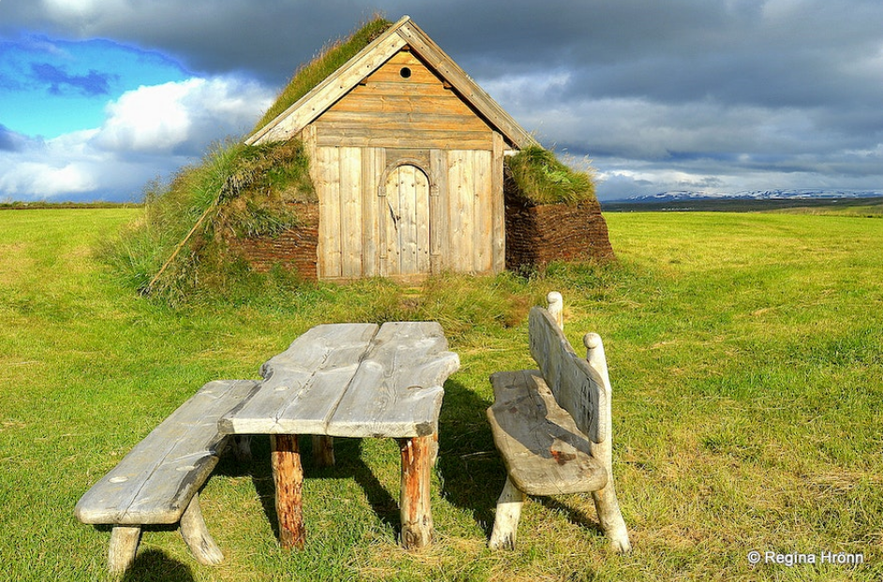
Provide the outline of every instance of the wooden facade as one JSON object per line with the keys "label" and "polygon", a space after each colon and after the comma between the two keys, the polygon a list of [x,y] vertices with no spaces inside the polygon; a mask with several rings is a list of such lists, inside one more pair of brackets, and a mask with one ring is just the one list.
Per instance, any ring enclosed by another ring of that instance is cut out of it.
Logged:
{"label": "wooden facade", "polygon": [[495,273],[505,269],[505,214],[503,190],[503,155],[533,142],[532,138],[406,16],[327,79],[247,140],[250,144],[301,137],[312,161],[310,171],[319,199],[319,221],[317,271],[319,279],[353,279],[361,277],[384,276],[406,279],[442,272]]}

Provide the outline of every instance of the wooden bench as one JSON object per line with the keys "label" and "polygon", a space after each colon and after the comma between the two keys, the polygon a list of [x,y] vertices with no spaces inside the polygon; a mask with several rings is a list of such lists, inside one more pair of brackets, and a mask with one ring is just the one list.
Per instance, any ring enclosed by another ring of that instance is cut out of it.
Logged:
{"label": "wooden bench", "polygon": [[631,550],[627,530],[616,499],[612,475],[611,390],[601,337],[593,333],[586,334],[583,341],[589,352],[585,360],[576,355],[563,333],[562,301],[559,293],[553,292],[548,295],[549,309],[534,306],[529,315],[529,350],[541,369],[494,373],[491,377],[496,402],[487,411],[496,445],[507,468],[508,478],[498,502],[494,526],[489,545],[493,549],[514,549],[517,527],[525,494],[541,496],[560,494],[591,492],[601,526],[616,551],[625,552]]}
{"label": "wooden bench", "polygon": [[198,492],[210,475],[230,438],[218,432],[218,419],[251,395],[259,383],[249,380],[227,380],[208,383],[170,415],[79,500],[74,512],[81,522],[89,524],[110,524],[114,526],[111,534],[108,564],[112,572],[123,572],[133,563],[144,525],[179,523],[182,536],[197,560],[206,565],[219,563],[224,557],[207,530],[199,505]]}

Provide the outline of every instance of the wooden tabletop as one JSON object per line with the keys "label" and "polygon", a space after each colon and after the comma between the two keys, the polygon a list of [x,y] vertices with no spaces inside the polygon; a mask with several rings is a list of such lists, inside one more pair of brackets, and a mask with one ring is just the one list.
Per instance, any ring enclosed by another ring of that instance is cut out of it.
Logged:
{"label": "wooden tabletop", "polygon": [[287,350],[266,362],[260,371],[264,381],[253,397],[219,420],[220,432],[227,434],[306,434],[348,437],[383,437],[406,438],[425,436],[436,432],[445,379],[459,368],[459,356],[447,350],[447,341],[439,324],[435,322],[389,322],[380,326],[373,324],[327,324],[312,328],[295,340]]}

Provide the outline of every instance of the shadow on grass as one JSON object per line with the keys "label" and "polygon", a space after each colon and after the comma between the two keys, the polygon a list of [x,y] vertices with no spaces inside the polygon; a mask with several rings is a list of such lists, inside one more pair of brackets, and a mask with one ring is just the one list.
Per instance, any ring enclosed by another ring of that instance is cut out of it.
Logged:
{"label": "shadow on grass", "polygon": [[[334,438],[334,445],[336,464],[330,467],[318,467],[313,463],[311,437],[303,434],[299,440],[305,479],[330,479],[353,478],[364,491],[368,501],[378,518],[386,525],[395,530],[397,536],[401,535],[401,526],[398,502],[376,477],[370,467],[362,461],[361,446],[363,439],[345,438]],[[270,445],[268,436],[260,435],[251,438],[252,461],[238,464],[235,459],[225,457],[218,466],[217,473],[227,476],[240,476],[249,475],[260,499],[263,510],[277,539],[280,534],[277,514],[275,507],[275,487],[270,460]],[[304,496],[303,504],[310,504],[310,499]],[[309,523],[306,526],[309,533]]]}
{"label": "shadow on grass", "polygon": [[133,564],[126,572],[122,578],[123,582],[191,582],[196,580],[188,566],[169,557],[159,550],[147,550],[143,552],[139,552]]}
{"label": "shadow on grass", "polygon": [[445,384],[445,395],[439,423],[439,457],[437,468],[442,484],[441,496],[455,506],[470,511],[474,519],[488,537],[492,528],[496,502],[505,482],[506,471],[494,445],[490,426],[486,417],[486,410],[492,403],[483,399],[458,381],[448,380]]}
{"label": "shadow on grass", "polygon": [[[468,510],[478,525],[489,535],[492,528],[496,502],[505,482],[505,469],[494,446],[485,411],[490,404],[458,381],[448,380],[445,384],[445,395],[439,421],[439,455],[436,467],[441,483],[440,496],[456,507]],[[331,467],[318,467],[312,462],[311,439],[306,436],[299,440],[306,479],[319,478],[352,478],[359,484],[378,518],[395,531],[398,538],[401,534],[401,524],[398,501],[377,478],[369,466],[362,461],[361,439],[334,438],[336,465]],[[225,454],[215,472],[227,476],[250,476],[275,536],[279,537],[278,520],[275,508],[275,490],[270,462],[269,437],[262,435],[251,437],[252,461],[241,463]]]}

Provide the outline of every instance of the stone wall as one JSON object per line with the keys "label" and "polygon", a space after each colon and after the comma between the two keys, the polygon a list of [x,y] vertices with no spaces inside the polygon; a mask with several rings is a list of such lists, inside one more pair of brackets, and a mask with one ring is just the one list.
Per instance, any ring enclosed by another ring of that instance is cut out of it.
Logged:
{"label": "stone wall", "polygon": [[294,271],[303,279],[317,280],[317,255],[319,212],[317,203],[296,203],[295,213],[302,222],[300,227],[287,230],[274,237],[257,237],[239,240],[232,243],[235,248],[255,271],[266,272],[275,264]]}
{"label": "stone wall", "polygon": [[604,261],[616,258],[609,240],[607,227],[598,202],[594,201],[572,206],[564,204],[525,206],[512,202],[506,204],[506,266],[508,270],[542,268],[551,261],[559,260],[570,261]]}

